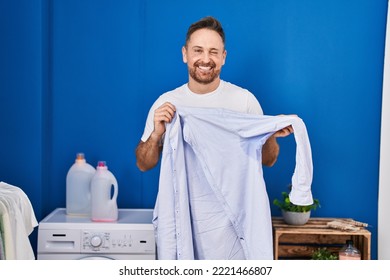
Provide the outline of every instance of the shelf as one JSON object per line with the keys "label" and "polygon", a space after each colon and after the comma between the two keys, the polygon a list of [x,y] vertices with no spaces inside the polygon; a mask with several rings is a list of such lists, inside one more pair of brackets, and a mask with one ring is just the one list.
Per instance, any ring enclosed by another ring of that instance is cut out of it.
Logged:
{"label": "shelf", "polygon": [[290,225],[286,224],[281,217],[273,217],[272,220],[273,226],[274,248],[274,259],[310,259],[315,249],[325,247],[332,252],[338,252],[348,239],[352,239],[356,247],[360,250],[362,259],[369,260],[371,257],[371,233],[365,228],[355,231],[347,231],[329,228],[326,223],[336,220],[344,220],[340,218],[310,218],[307,224],[298,226]]}

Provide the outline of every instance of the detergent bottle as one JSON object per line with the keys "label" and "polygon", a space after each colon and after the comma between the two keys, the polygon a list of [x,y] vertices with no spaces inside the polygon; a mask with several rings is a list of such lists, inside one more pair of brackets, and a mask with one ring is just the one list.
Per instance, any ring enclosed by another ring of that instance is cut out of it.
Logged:
{"label": "detergent bottle", "polygon": [[90,186],[91,180],[95,172],[95,168],[86,162],[85,158],[84,153],[78,153],[76,156],[75,163],[71,167],[68,172],[66,178],[66,212],[68,215],[72,215],[89,216],[91,213],[91,191]]}
{"label": "detergent bottle", "polygon": [[117,204],[118,186],[117,181],[113,174],[109,171],[105,161],[99,161],[96,170],[96,172],[92,179],[91,184],[91,217],[92,221],[99,222],[110,222],[118,220],[118,209]]}

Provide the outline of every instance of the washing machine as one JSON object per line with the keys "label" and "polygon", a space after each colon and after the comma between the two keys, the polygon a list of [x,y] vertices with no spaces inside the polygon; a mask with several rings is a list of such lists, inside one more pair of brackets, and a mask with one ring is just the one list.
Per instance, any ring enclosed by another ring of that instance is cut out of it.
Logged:
{"label": "washing machine", "polygon": [[156,259],[156,247],[152,222],[153,214],[153,209],[119,209],[118,220],[114,222],[94,222],[88,217],[66,215],[66,208],[57,208],[40,222],[38,226],[38,237],[37,260],[74,260],[78,259],[91,260],[95,259],[116,260],[152,260]]}

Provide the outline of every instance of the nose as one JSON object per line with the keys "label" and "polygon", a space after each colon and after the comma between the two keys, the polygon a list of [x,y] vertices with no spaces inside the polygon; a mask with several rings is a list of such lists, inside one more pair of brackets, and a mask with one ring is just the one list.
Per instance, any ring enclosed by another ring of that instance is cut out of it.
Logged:
{"label": "nose", "polygon": [[202,59],[202,60],[204,63],[208,63],[210,61],[210,57],[208,52],[203,52]]}

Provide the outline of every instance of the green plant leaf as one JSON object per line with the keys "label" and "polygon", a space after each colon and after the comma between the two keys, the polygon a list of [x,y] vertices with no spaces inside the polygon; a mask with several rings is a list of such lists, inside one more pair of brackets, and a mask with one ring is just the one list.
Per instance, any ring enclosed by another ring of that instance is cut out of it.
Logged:
{"label": "green plant leaf", "polygon": [[317,207],[321,207],[318,199],[313,199],[313,204],[304,206],[292,204],[290,200],[289,195],[287,192],[282,192],[282,200],[274,199],[272,203],[282,210],[293,212],[307,212],[312,210],[316,210]]}

